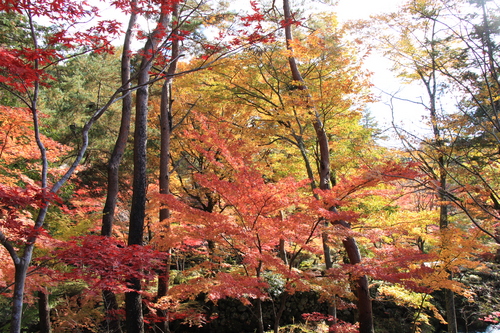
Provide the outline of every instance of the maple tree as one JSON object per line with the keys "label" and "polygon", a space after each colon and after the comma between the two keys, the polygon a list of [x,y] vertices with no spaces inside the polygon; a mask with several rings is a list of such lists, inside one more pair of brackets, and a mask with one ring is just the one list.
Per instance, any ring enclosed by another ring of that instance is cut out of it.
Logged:
{"label": "maple tree", "polygon": [[[284,276],[286,293],[293,293],[300,290],[307,290],[318,283],[326,289],[324,278],[305,272],[293,270],[298,253],[306,251],[318,254],[322,254],[321,235],[321,219],[317,218],[318,214],[330,220],[346,219],[352,220],[354,215],[348,212],[330,213],[327,208],[332,204],[326,200],[321,202],[304,192],[298,196],[297,186],[306,187],[309,180],[298,182],[285,178],[275,182],[266,182],[261,173],[262,167],[254,170],[250,161],[253,151],[247,148],[244,141],[234,139],[233,135],[220,125],[220,121],[201,118],[192,131],[184,134],[190,140],[193,147],[206,158],[211,168],[195,175],[194,179],[198,185],[219,196],[221,211],[203,211],[180,202],[172,196],[157,196],[158,204],[167,206],[172,214],[168,231],[162,228],[157,230],[154,242],[170,248],[178,248],[185,244],[203,244],[203,240],[212,244],[209,251],[202,253],[209,258],[185,271],[187,283],[171,287],[166,297],[159,301],[166,303],[185,298],[194,299],[201,291],[212,302],[227,297],[239,298],[246,303],[245,298],[255,298],[257,312],[261,311],[259,299],[269,297],[263,288],[266,284],[264,271]],[[367,173],[367,177],[360,177],[360,183],[368,187],[373,186],[384,179],[380,172],[389,179],[412,174],[392,166]],[[226,265],[223,253],[232,253],[240,258],[237,265]],[[280,240],[284,240],[288,261],[284,261],[277,252]],[[247,280],[238,279],[238,290],[231,287],[235,282],[233,275],[246,276]],[[361,187],[354,182],[341,188],[356,189]],[[346,238],[346,232],[336,231],[339,240]],[[263,331],[263,321],[259,319],[258,331]],[[341,271],[332,271],[332,276],[339,276]],[[189,195],[184,200],[189,201]]]}
{"label": "maple tree", "polygon": [[[182,186],[191,199],[188,201],[193,205],[211,213],[220,204],[212,189],[211,191],[205,187],[201,186],[196,178],[190,181],[194,183],[194,187],[189,190],[186,184]],[[207,159],[202,157],[207,153],[201,155],[201,157],[197,157],[191,152],[188,153],[195,159],[187,158],[186,162],[190,163],[192,170],[196,170],[199,172],[212,172],[210,167]],[[230,110],[231,106],[226,102],[224,96],[222,95],[217,97],[215,102],[220,104],[221,108]],[[238,137],[242,137],[244,134],[247,138],[249,134],[245,134],[243,129],[248,120],[243,116],[240,127],[236,127],[235,129],[240,128],[237,132],[242,134],[238,134]],[[181,162],[187,155],[187,149],[193,146],[192,140],[191,142],[187,136],[189,144],[187,144],[182,149],[183,157],[178,160]],[[213,87],[216,82],[220,84],[220,81],[213,81],[210,74],[204,81],[208,87]],[[270,173],[267,171],[259,169],[271,179],[279,179],[274,171]],[[262,126],[252,126],[249,131],[253,133],[264,127]],[[209,108],[206,104],[196,102],[195,108]],[[240,121],[239,118],[232,116],[230,123],[235,124]],[[193,101],[193,93],[189,92],[188,102]],[[193,131],[200,130],[200,125],[194,125]],[[221,111],[222,117],[227,117],[227,111]],[[221,112],[217,109],[210,112],[213,118],[214,113]],[[227,66],[232,64],[226,60],[224,68],[228,68]],[[216,66],[209,74],[213,72],[219,72]],[[241,108],[239,110],[240,114],[245,115],[245,114]],[[259,140],[259,136],[253,138],[250,140]],[[211,151],[212,150],[209,145],[205,150]],[[235,78],[231,78],[231,82],[235,84]],[[222,146],[219,144],[214,144],[211,146]],[[227,177],[227,173],[223,172],[224,176],[222,177]],[[186,135],[181,136],[185,139]],[[246,63],[247,67],[249,64],[247,61]],[[202,93],[199,89],[198,93]],[[185,87],[185,84],[181,86]],[[240,84],[238,87],[242,87]],[[182,93],[182,89],[179,93]],[[210,240],[208,244],[211,244]],[[219,198],[220,194],[218,194]]]}
{"label": "maple tree", "polygon": [[[292,35],[292,18],[289,0],[283,0],[283,6],[285,25],[285,34],[287,50],[291,53],[288,58],[292,79],[298,86],[299,91],[304,93],[300,96],[308,109],[314,114],[313,124],[316,134],[316,138],[319,149],[318,158],[319,190],[330,190],[330,151],[327,134],[319,113],[314,102],[310,101],[311,95],[307,92],[308,87],[303,78],[293,54],[294,50]],[[368,280],[366,276],[361,275],[357,279],[357,291],[360,332],[365,333],[373,332],[373,322],[372,307],[369,292]],[[354,265],[361,263],[361,258],[358,246],[354,238],[349,235],[342,241],[348,256],[350,263]],[[326,269],[332,268],[328,245],[324,245],[325,253]],[[345,228],[350,228],[350,224],[341,218],[327,219],[326,221],[339,223]],[[336,208],[333,204],[328,210],[337,213]],[[327,241],[325,236],[324,241]]]}

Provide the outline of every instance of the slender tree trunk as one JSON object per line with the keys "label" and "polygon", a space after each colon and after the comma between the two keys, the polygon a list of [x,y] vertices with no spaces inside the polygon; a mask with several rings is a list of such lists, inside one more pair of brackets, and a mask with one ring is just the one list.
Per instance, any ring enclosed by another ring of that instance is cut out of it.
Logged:
{"label": "slender tree trunk", "polygon": [[51,331],[50,314],[49,299],[48,294],[46,291],[38,291],[38,298],[39,320],[40,318],[39,325],[40,333],[50,333]]}
{"label": "slender tree trunk", "polygon": [[288,265],[288,261],[287,254],[285,246],[285,241],[284,239],[280,239],[279,244],[279,255],[281,259],[282,259],[285,265]]}
{"label": "slender tree trunk", "polygon": [[458,332],[458,328],[456,314],[455,302],[454,297],[454,293],[453,291],[449,289],[445,289],[446,312],[446,318],[448,325],[448,333],[456,333]]}
{"label": "slender tree trunk", "polygon": [[[319,185],[320,189],[326,190],[330,189],[330,156],[328,140],[323,124],[317,110],[313,106],[309,106],[313,111],[315,115],[314,127],[315,129],[320,152],[319,169],[320,181]],[[364,276],[357,279],[358,312],[359,310],[360,333],[373,333],[373,320],[371,299],[369,293],[368,277]],[[348,237],[343,241],[344,247],[348,255],[351,264],[355,265],[361,263],[361,257],[356,242],[353,237]],[[293,52],[290,42],[292,39],[291,24],[293,20],[291,14],[289,0],[283,0],[284,15],[285,21],[285,34],[287,49]],[[290,56],[288,59],[293,81],[300,83],[299,88],[302,91],[307,91],[307,87],[301,74],[294,57]],[[326,235],[323,235],[323,244],[326,264],[331,263],[330,252],[326,243],[327,239]],[[338,222],[348,228],[351,226],[343,221]],[[335,313],[334,309],[330,307],[328,312]],[[305,98],[310,99],[310,96],[306,95]],[[330,209],[334,210],[335,206]]]}
{"label": "slender tree trunk", "polygon": [[255,308],[256,312],[257,320],[258,325],[257,330],[258,333],[264,333],[263,313],[262,306],[262,302],[260,298],[257,298],[256,300],[256,304]]}
{"label": "slender tree trunk", "polygon": [[[131,75],[130,71],[131,45],[133,30],[137,20],[137,15],[135,9],[137,0],[132,0],[131,5],[132,10],[127,30],[125,36],[121,62],[121,82],[124,89],[123,93],[121,120],[118,137],[108,163],[107,197],[103,211],[101,234],[103,236],[111,237],[119,189],[119,168],[126,146],[129,135],[132,109],[132,96],[129,92]],[[116,296],[111,290],[103,290],[103,300],[106,313],[106,323],[108,332],[115,333],[121,333],[121,328],[120,321],[116,314],[118,307]]]}
{"label": "slender tree trunk", "polygon": [[[161,145],[160,150],[160,166],[159,189],[161,194],[170,194],[170,145],[173,126],[173,114],[172,109],[173,103],[172,92],[173,76],[175,75],[179,54],[179,40],[176,39],[172,41],[171,52],[171,61],[166,72],[166,78],[162,89],[160,111]],[[170,269],[171,261],[170,256],[168,256],[164,270],[159,273],[158,280],[158,284],[157,299],[166,296],[168,292],[169,286]],[[166,233],[170,232],[170,224],[168,220],[170,216],[170,211],[165,208],[161,208],[159,214],[160,223],[164,223],[166,228]],[[166,319],[157,325],[161,332],[170,332],[168,316],[168,309],[159,312],[159,314]],[[173,17],[179,17],[178,3],[174,3],[172,13]],[[172,34],[176,34],[179,26],[172,26]],[[170,248],[166,251],[170,252]]]}
{"label": "slender tree trunk", "polygon": [[[14,262],[15,270],[15,282],[14,287],[11,326],[10,333],[19,333],[21,329],[24,289],[27,275],[27,271],[31,261],[36,239],[36,237],[30,237],[25,246],[22,257],[18,257],[13,247],[2,234],[2,243],[8,250]],[[35,140],[37,144],[40,154],[42,166],[41,179],[41,186],[44,190],[47,187],[48,161],[46,154],[46,150],[40,136],[37,105],[40,86],[38,78],[34,84],[33,93],[31,97],[31,104],[30,108],[32,113],[35,136]],[[27,13],[31,32],[30,35],[34,49],[38,48],[38,42],[33,20],[31,13]],[[43,206],[40,210],[34,226],[35,230],[42,227],[47,212],[47,208]],[[36,58],[34,61],[34,69],[39,70],[39,62]]]}
{"label": "slender tree trunk", "polygon": [[25,249],[25,254],[22,259],[21,257],[15,265],[15,281],[13,297],[12,306],[12,315],[10,333],[21,333],[23,302],[24,290],[26,279],[27,271],[31,257],[33,249],[33,245],[27,245]]}
{"label": "slender tree trunk", "polygon": [[[441,188],[438,190],[438,196],[440,204],[440,230],[445,231],[448,227],[448,206],[446,202],[447,198],[446,197],[445,191],[447,180],[447,175],[446,170],[444,166],[444,157],[440,156],[438,160],[439,164],[440,180],[440,184]],[[446,316],[446,320],[448,324],[448,333],[457,333],[458,329],[455,304],[454,297],[454,292],[449,289],[444,289],[445,296]],[[442,238],[441,241],[443,248],[448,246],[449,239]],[[452,276],[450,272],[450,279],[452,279]],[[448,238],[448,235],[444,236]]]}
{"label": "slender tree trunk", "polygon": [[108,170],[107,195],[103,213],[101,235],[106,236],[112,236],[112,230],[117,199],[119,191],[119,169],[129,136],[132,108],[132,96],[128,91],[131,85],[130,81],[131,77],[130,67],[131,68],[130,60],[131,58],[131,44],[133,29],[137,20],[137,16],[135,9],[137,0],[133,0],[131,3],[132,10],[127,30],[125,36],[121,61],[121,78],[122,86],[125,90],[123,92],[121,122],[118,136],[112,153],[108,162]]}
{"label": "slender tree trunk", "polygon": [[[258,323],[257,332],[260,333],[264,333],[264,322],[263,318],[262,301],[260,298],[257,298],[256,301],[255,309],[256,311],[255,315],[257,319],[257,325]],[[259,261],[259,263],[256,269],[256,275],[257,279],[260,279],[261,275],[262,265],[262,261]],[[260,248],[258,252],[262,253]]]}
{"label": "slender tree trunk", "polygon": [[[157,298],[158,300],[162,297],[166,296],[168,292],[169,286],[170,269],[171,261],[168,257],[166,264],[165,269],[159,273],[158,278],[158,285]],[[162,333],[166,332],[170,332],[169,321],[168,309],[164,310],[158,310],[157,314],[161,317],[166,318],[165,319],[155,324],[155,332]]]}
{"label": "slender tree trunk", "polygon": [[[49,202],[44,202],[39,211],[34,227],[34,236],[30,236],[27,240],[21,257],[18,257],[13,246],[2,236],[2,243],[8,250],[14,262],[15,270],[15,280],[12,304],[12,308],[11,333],[21,333],[23,300],[28,268],[31,262],[36,240],[36,230],[41,229],[44,223],[48,208]],[[35,134],[35,138],[41,155],[42,164],[41,187],[45,189],[47,185],[48,163],[45,146],[41,140],[39,128],[37,104],[39,84],[35,82],[35,87],[31,110],[32,111]],[[35,46],[37,45],[34,31],[32,31]],[[56,184],[52,188],[54,193],[57,191]],[[32,26],[31,16],[30,21]]]}
{"label": "slender tree trunk", "polygon": [[[129,228],[128,245],[143,245],[144,225],[146,204],[147,184],[147,113],[148,92],[149,70],[150,66],[145,66],[149,61],[144,58],[141,67],[141,77],[138,84],[143,86],[137,90],[137,99],[134,141],[134,173],[132,202],[131,207]],[[142,333],[144,328],[142,309],[142,299],[140,294],[141,286],[140,281],[135,278],[128,282],[135,291],[126,293],[126,321],[128,333]]]}
{"label": "slender tree trunk", "polygon": [[[372,305],[369,290],[369,284],[366,276],[360,276],[356,282],[356,288],[358,300],[358,313],[360,326],[359,333],[373,333],[373,318]],[[343,240],[343,244],[349,258],[350,264],[355,265],[361,263],[361,256],[355,240],[353,237],[348,237]],[[340,224],[347,228],[351,228],[345,221],[341,221]]]}
{"label": "slender tree trunk", "polygon": [[[273,331],[274,329],[274,333],[278,333],[279,331],[280,321],[286,305],[286,301],[289,295],[287,291],[286,290],[281,294],[280,301],[280,305],[277,312],[275,312],[275,317]],[[286,253],[285,240],[280,238],[278,252],[279,250],[279,256],[285,265],[291,267],[291,265],[289,266],[289,262],[287,252]],[[283,211],[280,211],[282,220],[284,220],[285,216]]]}
{"label": "slender tree trunk", "polygon": [[289,293],[285,291],[281,296],[280,301],[280,305],[278,311],[277,311],[275,316],[274,325],[273,329],[274,333],[279,333],[280,321],[281,318],[286,306],[286,302],[289,296]]}
{"label": "slender tree trunk", "polygon": [[[15,249],[0,232],[0,242],[6,247],[14,262],[15,271],[14,287],[12,305],[12,315],[10,333],[20,333],[22,324],[23,303],[24,293],[28,269],[31,262],[37,236],[31,236],[27,239],[26,244],[23,250],[23,255],[20,257],[16,254]],[[45,202],[38,213],[34,228],[34,235],[36,235],[36,230],[39,230],[42,226],[46,216],[49,202]]]}
{"label": "slender tree trunk", "polygon": [[117,302],[116,295],[110,290],[106,289],[102,291],[104,309],[106,316],[105,320],[106,322],[106,328],[107,332],[112,333],[117,333],[122,332],[119,318],[116,312],[119,307]]}

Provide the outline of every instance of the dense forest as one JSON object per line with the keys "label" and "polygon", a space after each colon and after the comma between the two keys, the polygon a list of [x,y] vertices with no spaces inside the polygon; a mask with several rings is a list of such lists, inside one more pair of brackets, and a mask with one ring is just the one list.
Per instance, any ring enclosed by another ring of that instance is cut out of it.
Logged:
{"label": "dense forest", "polygon": [[[242,1],[205,0],[27,1],[1,0],[0,13],[0,332],[214,332],[218,333],[273,332],[450,332],[483,332],[500,322],[500,57],[500,5],[494,0],[410,0],[388,13],[362,21],[338,22],[334,4],[327,1],[269,0]],[[384,55],[401,86],[419,87],[422,94],[414,100],[392,92],[387,106],[397,119],[410,111],[394,102],[403,100],[424,115],[418,128],[394,120],[390,130],[380,128],[370,106],[381,97],[373,88],[369,58],[375,53]]]}

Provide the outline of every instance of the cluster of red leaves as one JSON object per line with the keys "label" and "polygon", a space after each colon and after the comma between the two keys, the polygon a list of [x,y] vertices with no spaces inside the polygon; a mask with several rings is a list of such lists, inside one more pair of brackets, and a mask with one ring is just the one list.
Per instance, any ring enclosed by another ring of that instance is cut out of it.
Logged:
{"label": "cluster of red leaves", "polygon": [[351,324],[338,319],[333,316],[315,312],[311,313],[305,313],[301,316],[307,321],[315,322],[322,321],[326,321],[334,323],[329,327],[329,332],[342,333],[358,333],[359,325],[358,323],[354,324]]}
{"label": "cluster of red leaves", "polygon": [[51,23],[53,30],[50,35],[45,36],[46,40],[37,42],[38,45],[46,44],[42,49],[35,44],[30,46],[26,45],[17,48],[5,47],[0,47],[0,82],[21,93],[26,93],[37,82],[47,84],[52,77],[45,72],[45,68],[65,57],[60,50],[81,49],[85,47],[96,52],[109,52],[113,50],[110,41],[121,34],[121,24],[114,20],[99,20],[93,23],[91,27],[81,27],[80,24],[85,24],[90,20],[99,16],[99,7],[91,6],[86,1],[60,0],[56,1],[0,1],[0,12],[14,12],[24,15],[29,15],[30,20],[37,21],[40,17]]}
{"label": "cluster of red leaves", "polygon": [[260,27],[260,22],[262,22],[265,18],[263,14],[258,6],[258,3],[255,1],[250,1],[251,9],[252,7],[253,14],[241,17],[241,21],[243,22],[243,26],[248,27],[250,27],[253,22],[257,22],[257,23]]}
{"label": "cluster of red leaves", "polygon": [[52,50],[45,50],[39,49],[33,50],[28,48],[24,49],[17,49],[11,50],[1,47],[0,48],[0,83],[4,84],[19,92],[25,93],[28,89],[33,87],[35,82],[52,78],[41,70],[33,68],[32,61],[37,60],[42,60],[42,63],[47,63],[56,56],[56,52]]}
{"label": "cluster of red leaves", "polygon": [[480,318],[480,320],[487,322],[493,323],[494,324],[498,324],[500,321],[500,312],[493,312],[487,316],[483,318]]}
{"label": "cluster of red leaves", "polygon": [[49,191],[29,185],[24,188],[18,187],[13,187],[0,184],[0,201],[2,209],[20,209],[29,207],[38,208],[44,207],[49,202],[54,201],[61,202],[57,195]]}
{"label": "cluster of red leaves", "polygon": [[403,179],[414,179],[420,175],[414,165],[410,163],[403,164],[390,161],[384,164],[373,166],[361,166],[357,171],[357,175],[339,181],[337,185],[330,190],[326,190],[316,189],[315,191],[322,199],[325,208],[344,206],[346,202],[351,199],[368,195],[367,190],[373,189],[377,185]]}
{"label": "cluster of red leaves", "polygon": [[[168,254],[155,250],[148,246],[127,246],[116,238],[92,235],[74,238],[73,240],[63,243],[63,247],[56,250],[52,253],[58,260],[68,265],[72,268],[70,272],[63,274],[64,278],[69,279],[82,279],[88,283],[91,290],[97,291],[105,289],[117,292],[124,292],[130,290],[126,284],[130,279],[153,280],[156,275],[156,271],[162,268],[166,261]],[[47,259],[46,257],[39,260]]]}
{"label": "cluster of red leaves", "polygon": [[157,315],[156,309],[152,303],[149,309],[153,310],[144,315],[144,322],[148,324],[156,322],[162,322],[166,320],[171,321],[181,321],[184,325],[201,327],[205,324],[209,322],[206,315],[195,308],[186,307],[182,309],[177,308],[173,311],[168,313],[168,317],[164,317]]}
{"label": "cluster of red leaves", "polygon": [[75,190],[74,190],[70,201],[61,206],[61,211],[75,219],[88,218],[93,213],[98,213],[102,212],[103,206],[103,199],[105,195],[103,188],[97,184],[91,184],[87,185],[80,182],[74,182]]}
{"label": "cluster of red leaves", "polygon": [[[391,246],[383,246],[379,248],[372,249],[375,255],[371,258],[364,258],[362,265],[357,265],[358,267],[354,268],[358,274],[366,274],[377,280],[380,280],[396,284],[399,284],[412,291],[422,293],[429,293],[433,291],[432,287],[421,283],[423,277],[432,273],[436,270],[425,263],[436,261],[438,255],[423,253],[415,248],[395,248]],[[351,271],[347,266],[346,270]]]}
{"label": "cluster of red leaves", "polygon": [[28,12],[35,17],[46,17],[52,20],[74,20],[86,16],[94,14],[98,12],[98,8],[94,6],[89,6],[87,2],[66,0],[50,1],[43,2],[15,1],[6,0],[0,2],[0,11],[11,12],[17,12],[21,14]]}
{"label": "cluster of red leaves", "polygon": [[52,192],[29,185],[24,188],[0,184],[0,231],[12,241],[18,242],[21,240],[25,241],[31,238],[35,238],[42,235],[48,236],[43,228],[35,228],[29,211],[45,207],[49,203],[55,201],[60,202],[60,199]]}
{"label": "cluster of red leaves", "polygon": [[218,272],[212,277],[201,277],[190,279],[188,283],[173,286],[169,292],[170,297],[177,300],[194,299],[201,294],[205,294],[207,299],[215,303],[220,299],[229,298],[239,299],[243,304],[250,305],[249,299],[267,298],[267,294],[265,290],[269,285],[256,277],[241,275],[237,273],[232,273]]}

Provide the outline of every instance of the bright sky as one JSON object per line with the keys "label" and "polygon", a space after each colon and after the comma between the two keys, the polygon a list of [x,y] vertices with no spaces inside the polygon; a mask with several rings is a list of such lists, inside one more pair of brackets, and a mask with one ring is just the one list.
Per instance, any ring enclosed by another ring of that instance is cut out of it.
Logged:
{"label": "bright sky", "polygon": [[337,7],[337,12],[341,20],[350,19],[364,19],[369,17],[370,15],[396,11],[398,7],[406,1],[400,0],[339,0]]}
{"label": "bright sky", "polygon": [[[379,97],[380,101],[366,107],[376,119],[381,129],[388,129],[392,127],[392,118],[393,116],[397,125],[416,132],[422,133],[425,127],[422,123],[422,117],[425,113],[421,106],[405,101],[390,98],[388,94],[396,94],[398,97],[410,100],[417,101],[421,98],[425,99],[425,95],[421,89],[415,85],[402,84],[390,70],[391,63],[375,50],[366,63],[366,67],[373,72],[372,82],[374,86],[373,92]],[[368,19],[370,15],[382,14],[397,11],[407,0],[339,0],[336,10],[340,21],[363,19]],[[391,146],[399,146],[399,140],[391,140],[388,144]],[[392,104],[394,112],[393,114],[389,104]]]}

